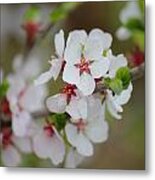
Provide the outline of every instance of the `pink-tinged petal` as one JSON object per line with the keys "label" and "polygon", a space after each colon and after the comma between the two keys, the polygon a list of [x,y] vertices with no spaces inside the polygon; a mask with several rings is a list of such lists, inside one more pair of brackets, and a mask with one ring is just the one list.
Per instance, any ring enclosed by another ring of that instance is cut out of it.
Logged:
{"label": "pink-tinged petal", "polygon": [[119,120],[120,119],[123,117],[119,114],[117,114],[123,111],[123,110],[121,106],[115,102],[115,100],[113,96],[112,97],[112,92],[111,91],[107,91],[106,103],[107,107],[108,110],[113,117]]}
{"label": "pink-tinged petal", "polygon": [[82,162],[84,158],[83,156],[76,152],[78,151],[74,150],[76,149],[70,148],[66,156],[65,165],[64,164],[65,168],[76,168],[81,162],[82,164]]}
{"label": "pink-tinged petal", "polygon": [[12,64],[14,72],[17,72],[22,68],[23,64],[23,55],[21,54],[19,54],[15,56],[13,60],[13,66]]}
{"label": "pink-tinged petal", "polygon": [[79,133],[76,140],[76,144],[77,152],[82,155],[85,156],[92,156],[93,154],[93,146],[89,140],[83,133]]}
{"label": "pink-tinged petal", "polygon": [[10,77],[9,75],[7,79],[9,82],[10,86],[7,92],[7,98],[10,103],[11,106],[17,105],[16,104],[18,100],[18,95],[21,91],[21,90],[25,88],[26,85],[22,78],[16,76],[10,75]]}
{"label": "pink-tinged petal", "polygon": [[24,153],[31,153],[32,152],[32,148],[31,139],[28,137],[21,137],[13,136],[12,140],[15,146],[19,148],[19,150],[23,152]]}
{"label": "pink-tinged petal", "polygon": [[18,76],[21,76],[23,79],[28,80],[32,80],[37,77],[40,73],[42,69],[42,65],[40,60],[38,56],[34,55],[30,55],[32,56],[29,56],[29,58],[24,64],[23,68],[18,72]]}
{"label": "pink-tinged petal", "polygon": [[78,88],[83,94],[84,96],[91,95],[95,89],[95,84],[96,86],[94,78],[89,74],[85,73],[83,73],[80,77],[80,82],[76,84]]}
{"label": "pink-tinged petal", "polygon": [[86,125],[86,129],[85,132],[87,136],[92,142],[97,143],[105,142],[107,140],[108,136],[108,128],[109,130],[107,122],[104,121],[104,116],[102,120],[103,121],[96,119],[94,119],[94,121],[89,122],[87,126]]}
{"label": "pink-tinged petal", "polygon": [[77,100],[72,100],[66,108],[66,112],[71,116],[74,122],[79,120],[81,117],[81,116],[78,110],[77,105]]}
{"label": "pink-tinged petal", "polygon": [[51,68],[51,72],[54,80],[56,80],[58,77],[62,68],[63,60],[61,59],[53,59],[51,62],[52,67]]}
{"label": "pink-tinged petal", "polygon": [[77,127],[72,124],[69,124],[69,123],[65,126],[65,130],[67,137],[67,138],[71,145],[73,145],[75,148],[77,144],[77,142],[76,142],[78,134]]}
{"label": "pink-tinged petal", "polygon": [[60,30],[59,33],[58,32],[55,36],[54,42],[55,40],[55,46],[56,52],[59,57],[62,57],[64,52],[65,42],[64,38],[64,34],[63,30]]}
{"label": "pink-tinged petal", "polygon": [[110,55],[111,54],[107,55],[110,56],[108,58],[110,59],[110,63],[109,72],[108,76],[111,78],[115,77],[116,73],[119,68],[127,66],[127,61],[126,57],[122,54],[116,55],[118,56],[113,56],[112,54]]}
{"label": "pink-tinged petal", "polygon": [[64,56],[65,61],[69,64],[73,64],[72,65],[79,63],[81,58],[82,52],[82,48],[81,44],[77,43],[79,42],[74,42],[74,41],[70,43],[69,43],[65,49]]}
{"label": "pink-tinged petal", "polygon": [[15,147],[11,145],[9,145],[9,146],[2,150],[1,153],[1,158],[4,165],[10,167],[18,166],[19,165],[21,161],[21,157],[19,153]]}
{"label": "pink-tinged petal", "polygon": [[50,141],[51,145],[50,144],[51,148],[49,148],[49,157],[52,161],[54,165],[58,165],[59,164],[63,161],[65,154],[65,146],[63,141],[59,136],[55,135],[51,138],[51,143]]}
{"label": "pink-tinged petal", "polygon": [[47,90],[45,86],[36,86],[32,84],[33,85],[29,85],[22,97],[20,98],[19,103],[21,106],[22,107],[26,110],[30,112],[33,112],[38,111],[44,108],[44,100],[46,96],[47,92]]}
{"label": "pink-tinged petal", "polygon": [[97,59],[102,55],[103,51],[103,46],[101,42],[102,41],[99,41],[95,39],[87,39],[84,50],[84,57],[87,59],[91,60],[95,60]]}
{"label": "pink-tinged petal", "polygon": [[111,34],[103,32],[101,29],[96,29],[98,28],[94,29],[89,33],[89,38],[92,39],[96,39],[96,40],[101,42],[102,44],[103,51],[104,50],[106,50],[110,48],[112,42],[112,38]]}
{"label": "pink-tinged petal", "polygon": [[101,115],[101,111],[102,105],[101,104],[101,100],[93,96],[89,96],[87,100],[88,102],[88,116],[87,120],[88,122],[93,121],[95,120],[93,119],[99,119],[100,113]]}
{"label": "pink-tinged petal", "polygon": [[110,62],[107,58],[101,57],[100,57],[98,61],[94,61],[91,65],[90,69],[91,73],[94,78],[98,78],[102,77],[106,74],[109,69]]}
{"label": "pink-tinged petal", "polygon": [[66,108],[66,112],[68,112],[72,118],[72,121],[75,122],[79,120],[80,118],[85,119],[87,118],[87,103],[85,99],[75,99],[70,102],[70,103]]}
{"label": "pink-tinged petal", "polygon": [[87,34],[86,31],[82,30],[75,30],[71,32],[70,31],[67,41],[67,46],[71,43],[77,42],[76,43],[84,45],[87,38]]}
{"label": "pink-tinged petal", "polygon": [[80,72],[78,68],[73,65],[66,64],[63,72],[63,80],[68,83],[73,84],[75,84],[79,82],[80,78]]}
{"label": "pink-tinged petal", "polygon": [[33,149],[36,155],[40,158],[42,158],[47,159],[49,156],[49,149],[51,149],[51,144],[50,140],[51,142],[51,137],[49,137],[45,134],[43,130],[39,130],[41,131],[39,132],[34,136],[32,140],[33,142]]}
{"label": "pink-tinged petal", "polygon": [[56,95],[49,97],[46,101],[46,105],[49,110],[49,111],[57,113],[64,113],[66,109],[67,103],[67,99],[65,95],[63,94],[56,94]]}
{"label": "pink-tinged petal", "polygon": [[51,69],[50,70],[43,73],[37,78],[34,82],[36,86],[46,83],[50,80],[51,80],[51,79],[53,76]]}
{"label": "pink-tinged petal", "polygon": [[32,119],[29,113],[25,111],[23,111],[21,112],[13,115],[12,124],[13,131],[16,136],[22,137],[26,135],[27,135],[27,133],[29,128],[30,122],[31,124]]}

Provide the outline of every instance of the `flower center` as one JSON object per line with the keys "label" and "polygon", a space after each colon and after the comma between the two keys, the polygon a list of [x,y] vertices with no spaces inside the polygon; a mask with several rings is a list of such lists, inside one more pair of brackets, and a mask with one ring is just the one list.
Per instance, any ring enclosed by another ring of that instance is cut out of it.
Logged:
{"label": "flower center", "polygon": [[78,132],[83,132],[84,131],[86,126],[86,122],[83,121],[83,119],[79,119],[79,122],[75,123],[76,126],[78,130]]}
{"label": "flower center", "polygon": [[81,74],[85,72],[89,74],[90,74],[90,68],[89,67],[91,63],[90,61],[85,59],[86,58],[83,58],[79,61],[81,62],[75,65],[75,66],[80,69],[80,74]]}
{"label": "flower center", "polygon": [[12,143],[12,133],[11,128],[5,127],[7,128],[2,129],[2,144],[3,148],[5,148],[10,144]]}
{"label": "flower center", "polygon": [[69,103],[72,97],[72,96],[76,96],[76,91],[75,93],[76,87],[75,85],[68,84],[63,88],[62,93],[65,94],[66,94],[67,98],[67,103]]}
{"label": "flower center", "polygon": [[55,133],[53,128],[52,125],[48,124],[44,126],[44,132],[45,132],[47,136],[52,137]]}

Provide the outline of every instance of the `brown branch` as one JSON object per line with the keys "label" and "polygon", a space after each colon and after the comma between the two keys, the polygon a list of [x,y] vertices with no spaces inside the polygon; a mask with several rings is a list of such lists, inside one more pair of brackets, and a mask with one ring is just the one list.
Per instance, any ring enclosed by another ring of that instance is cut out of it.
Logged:
{"label": "brown branch", "polygon": [[[134,81],[141,78],[142,76],[143,78],[145,68],[145,64],[143,62],[140,66],[132,68],[131,71],[132,81]],[[50,113],[47,111],[38,111],[40,112],[36,112],[32,114],[33,118],[42,118],[48,116],[49,114],[53,114],[51,113]],[[99,93],[101,93],[105,92],[106,88],[102,85],[104,84],[98,84],[98,86],[96,88],[95,93],[101,92]]]}

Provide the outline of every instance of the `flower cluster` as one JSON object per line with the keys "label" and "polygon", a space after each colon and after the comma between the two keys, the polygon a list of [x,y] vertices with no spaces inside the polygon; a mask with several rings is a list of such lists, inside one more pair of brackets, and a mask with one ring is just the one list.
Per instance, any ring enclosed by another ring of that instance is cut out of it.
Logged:
{"label": "flower cluster", "polygon": [[[123,112],[123,105],[129,101],[133,87],[132,86],[130,73],[126,57],[122,54],[115,56],[112,52],[111,48],[112,40],[112,36],[108,33],[106,33],[99,29],[94,29],[88,34],[83,30],[77,30],[70,32],[66,42],[65,42],[63,29],[55,35],[55,56],[51,56],[50,65],[50,69],[39,76],[35,81],[36,87],[41,87],[45,83],[52,80],[57,80],[58,76],[61,75],[64,85],[59,93],[47,98],[46,105],[50,113],[49,117],[45,120],[44,124],[39,127],[32,139],[34,151],[38,157],[46,159],[49,158],[56,165],[63,162],[65,158],[65,167],[76,167],[82,160],[86,156],[92,156],[94,152],[93,143],[102,143],[106,141],[108,137],[109,128],[105,115],[105,109],[107,109],[112,116],[117,119],[122,119],[120,113]],[[101,93],[97,90],[100,85],[103,87]]]}
{"label": "flower cluster", "polygon": [[[32,56],[24,62],[22,55],[16,56],[13,62],[13,73],[8,75],[0,87],[1,109],[0,107],[2,129],[0,133],[2,152],[2,160],[5,166],[18,166],[21,162],[21,156],[20,152],[25,153],[35,153],[39,158],[46,159],[50,159],[52,163],[56,166],[63,163],[65,167],[73,168],[79,165],[82,161],[84,157],[88,157],[94,155],[94,144],[106,142],[108,138],[109,128],[105,113],[106,108],[112,116],[117,119],[123,118],[120,113],[123,112],[123,105],[127,103],[130,98],[133,87],[132,86],[130,73],[126,57],[122,54],[115,56],[112,52],[111,48],[112,40],[112,36],[108,33],[106,33],[99,29],[94,29],[88,34],[83,30],[77,30],[70,32],[66,42],[65,42],[63,29],[55,35],[55,56],[52,56],[50,62],[50,69],[39,76],[38,75],[41,71],[41,65],[38,58]],[[59,93],[51,96],[47,97],[47,90],[45,83],[52,80],[56,81],[60,75],[64,83]],[[34,113],[41,112],[47,108],[49,112],[39,121],[35,121]],[[44,99],[47,98],[44,104]],[[99,87],[102,87],[101,91]]]}
{"label": "flower cluster", "polygon": [[[0,121],[1,119],[1,131],[0,133],[2,153],[1,157],[3,162],[5,166],[18,166],[21,162],[21,158],[20,151],[23,153],[32,153],[31,138],[31,133],[32,135],[31,129],[33,126],[33,120],[32,113],[43,109],[43,101],[47,94],[47,90],[46,90],[45,86],[39,87],[34,86],[33,79],[40,73],[41,67],[37,58],[33,57],[29,58],[27,62],[24,63],[22,60],[23,58],[20,54],[14,58],[13,65],[14,73],[8,75],[2,83],[0,87],[0,92],[1,106],[0,110],[1,116]],[[6,91],[6,93],[3,92]]]}

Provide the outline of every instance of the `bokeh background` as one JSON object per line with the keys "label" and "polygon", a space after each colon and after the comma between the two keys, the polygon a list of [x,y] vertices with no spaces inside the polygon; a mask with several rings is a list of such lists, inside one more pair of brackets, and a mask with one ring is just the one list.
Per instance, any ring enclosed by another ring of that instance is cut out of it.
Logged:
{"label": "bokeh background", "polygon": [[[109,139],[103,144],[99,144],[95,145],[95,152],[93,156],[85,159],[81,165],[77,168],[109,169],[138,169],[142,170],[145,169],[145,79],[143,77],[133,82],[134,88],[132,96],[128,104],[124,106],[123,118],[119,121],[112,118],[107,114],[107,119],[110,126]],[[64,29],[66,36],[69,31],[76,29],[84,29],[89,32],[93,28],[98,27],[105,31],[110,32],[113,36],[113,42],[112,47],[114,54],[122,53],[126,54],[132,50],[134,46],[133,42],[129,40],[123,42],[118,40],[115,35],[116,30],[120,26],[119,15],[120,10],[123,8],[126,2],[112,1],[114,2],[85,2],[80,5],[57,27],[56,32],[60,29]],[[1,59],[1,65],[4,71],[4,75],[6,75],[12,71],[11,68],[12,62],[15,55],[23,52],[25,45],[25,33],[21,27],[23,20],[23,15],[25,11],[31,4],[15,4],[9,5],[1,4],[1,53],[0,51]],[[47,68],[47,61],[53,52],[53,44],[52,30],[45,39],[37,48],[33,50],[36,53],[43,63],[43,70]],[[51,163],[48,161],[38,159],[35,155],[24,155],[23,163],[19,166],[26,167],[52,167]],[[55,5],[54,3],[38,4],[42,11],[43,24],[48,22],[48,13],[51,12]],[[61,86],[60,80],[58,83],[54,83],[50,88],[50,94],[55,94]]]}

